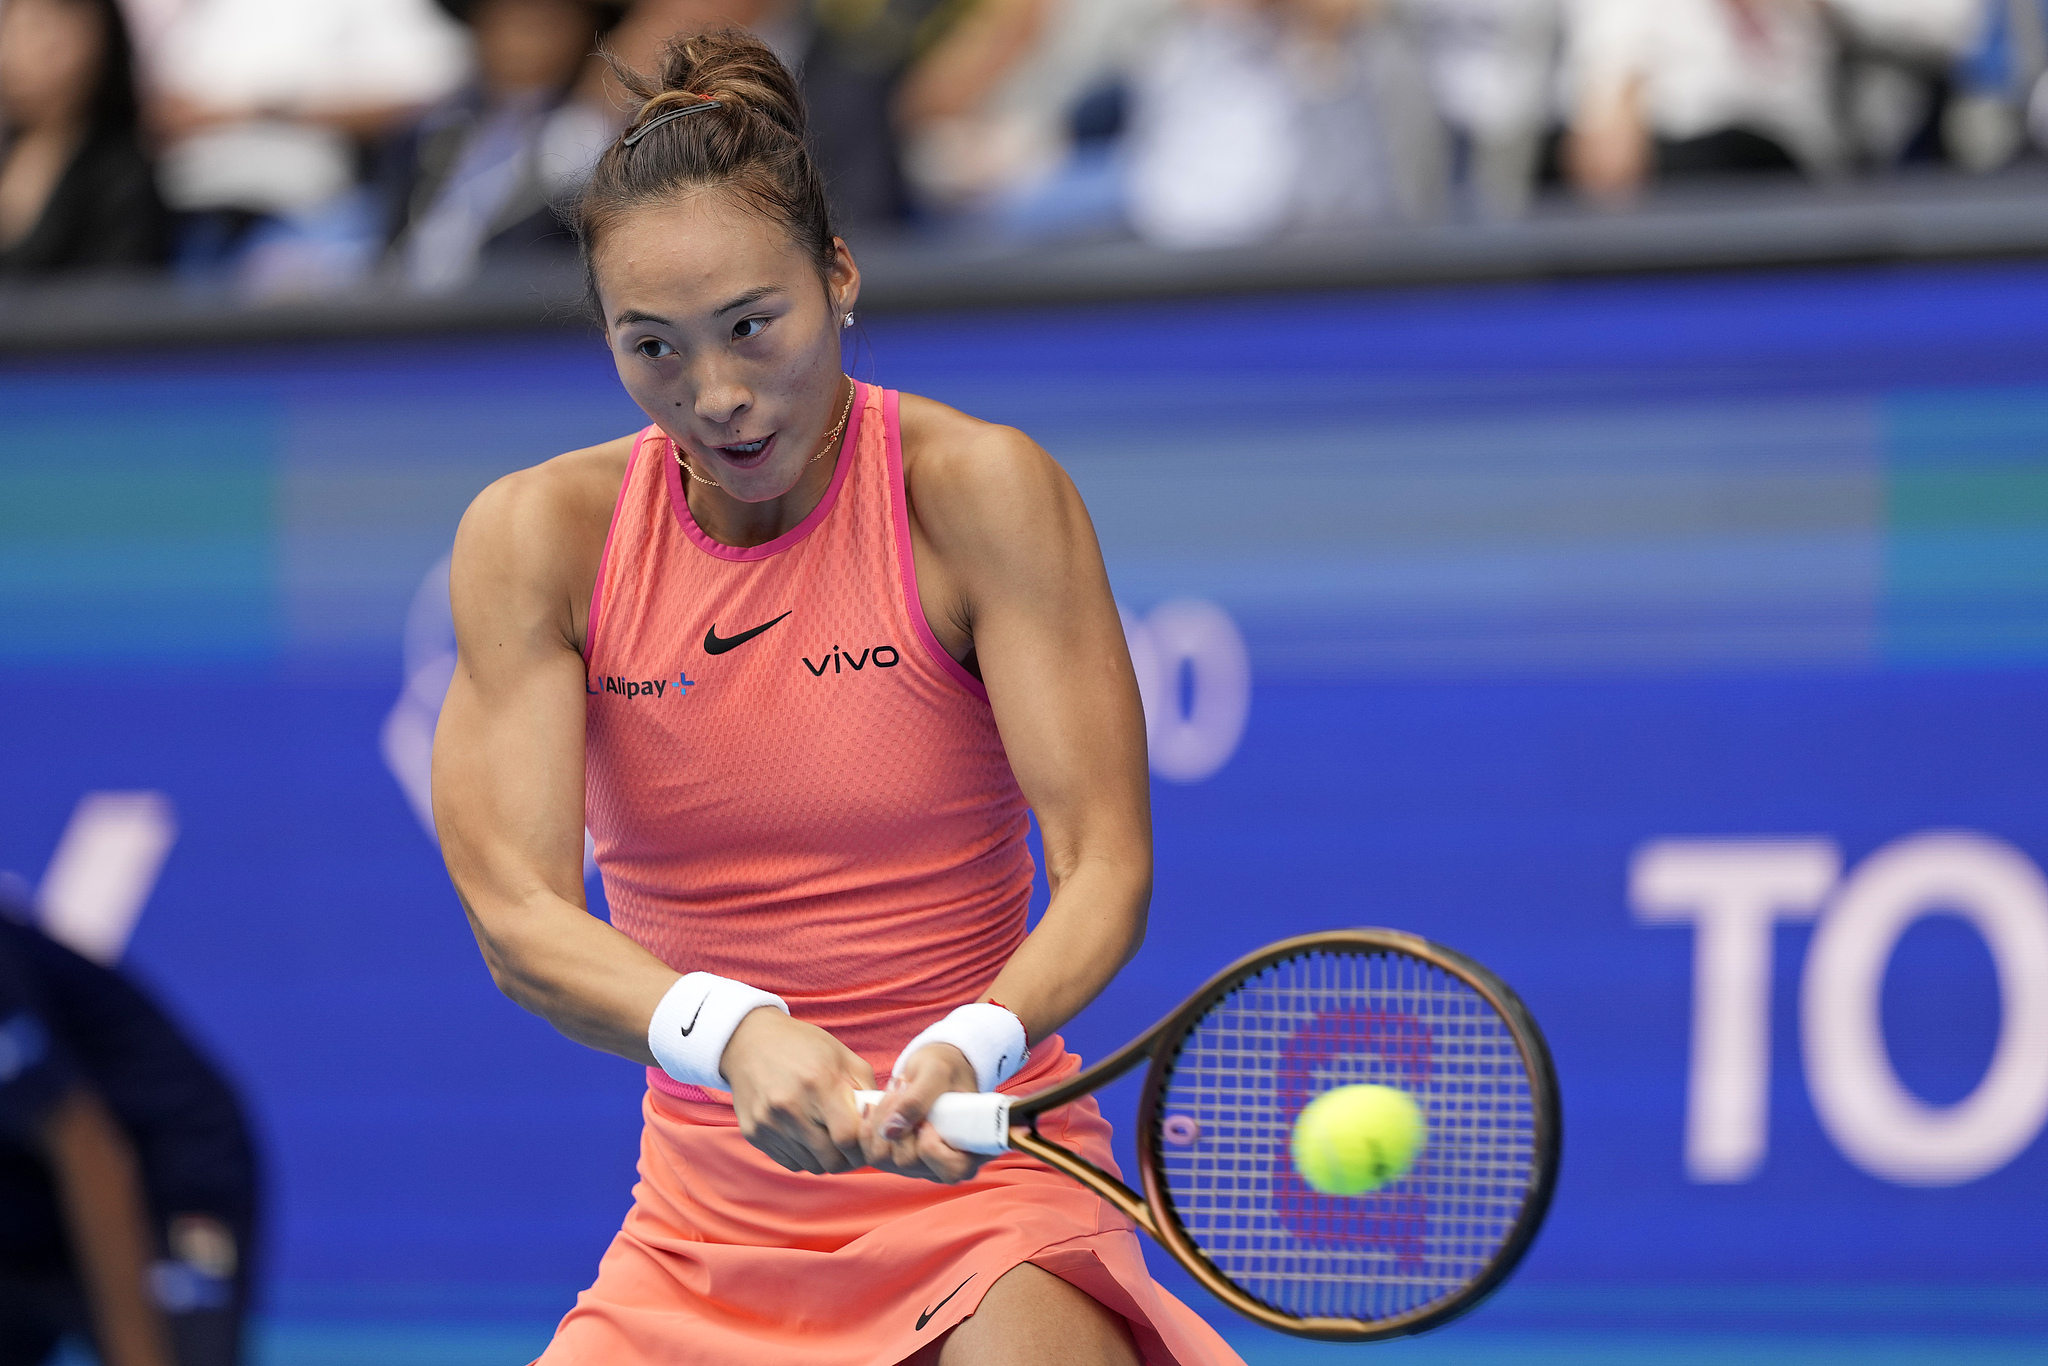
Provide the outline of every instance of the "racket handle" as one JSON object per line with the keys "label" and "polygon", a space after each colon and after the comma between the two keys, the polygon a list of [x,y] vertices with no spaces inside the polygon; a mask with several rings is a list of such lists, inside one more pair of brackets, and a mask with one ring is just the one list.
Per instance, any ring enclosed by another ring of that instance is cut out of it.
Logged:
{"label": "racket handle", "polygon": [[[927,1121],[947,1144],[960,1152],[993,1155],[1009,1151],[1009,1118],[1012,1096],[996,1092],[972,1093],[947,1091],[935,1099]],[[857,1107],[864,1113],[883,1099],[883,1091],[857,1090],[854,1094]]]}

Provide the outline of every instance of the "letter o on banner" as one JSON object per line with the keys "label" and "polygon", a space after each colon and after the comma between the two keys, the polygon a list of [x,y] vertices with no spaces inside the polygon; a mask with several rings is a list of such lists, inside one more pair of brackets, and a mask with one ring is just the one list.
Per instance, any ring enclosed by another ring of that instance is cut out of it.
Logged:
{"label": "letter o on banner", "polygon": [[[1227,613],[1210,602],[1177,598],[1159,605],[1142,621],[1119,608],[1144,706],[1151,768],[1161,778],[1180,783],[1200,782],[1218,772],[1235,752],[1242,737],[1250,710],[1251,674],[1248,654],[1238,629]],[[1191,704],[1183,710],[1180,684],[1183,667],[1191,672]]]}
{"label": "letter o on banner", "polygon": [[[1817,929],[1806,958],[1801,996],[1802,1041],[1809,1089],[1824,1127],[1847,1158],[1875,1176],[1906,1186],[1960,1185],[1998,1170],[2027,1147],[2048,1119],[2048,883],[2027,857],[2002,841],[1963,832],[1932,832],[1897,840],[1864,860],[1841,887]],[[1892,1067],[1882,1028],[1881,1001],[1885,973],[1900,937],[1913,922],[1934,911],[1954,913],[1969,921],[1985,941],[1996,964],[2002,1019],[1992,1061],[1973,1093],[1951,1106],[1931,1107],[1905,1088]]]}

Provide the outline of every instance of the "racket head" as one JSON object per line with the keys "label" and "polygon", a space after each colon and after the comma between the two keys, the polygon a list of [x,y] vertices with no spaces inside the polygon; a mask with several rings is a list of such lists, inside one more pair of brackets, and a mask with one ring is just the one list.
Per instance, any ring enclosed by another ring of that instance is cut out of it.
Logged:
{"label": "racket head", "polygon": [[[1507,1278],[1530,1246],[1549,1207],[1561,1149],[1561,1103],[1549,1050],[1531,1014],[1505,983],[1472,959],[1413,935],[1378,928],[1307,935],[1269,946],[1224,970],[1159,1029],[1140,1108],[1136,1138],[1145,1196],[1161,1243],[1219,1298],[1265,1326],[1307,1338],[1354,1342],[1409,1335],[1437,1327],[1478,1305]],[[1408,1174],[1365,1196],[1321,1195],[1303,1183],[1288,1154],[1294,1119],[1310,1099],[1335,1086],[1365,1082],[1398,1086],[1418,1101],[1429,1131]]]}

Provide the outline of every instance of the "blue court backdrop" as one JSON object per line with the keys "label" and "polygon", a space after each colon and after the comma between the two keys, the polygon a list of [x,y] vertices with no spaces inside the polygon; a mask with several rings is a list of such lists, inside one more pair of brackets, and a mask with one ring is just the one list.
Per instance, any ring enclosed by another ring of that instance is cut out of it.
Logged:
{"label": "blue court backdrop", "polygon": [[[1067,1038],[1099,1057],[1237,954],[1289,933],[1360,923],[1410,928],[1477,956],[1519,988],[1550,1036],[1564,1086],[1568,1143],[1553,1216],[1499,1314],[1672,1322],[1675,1315],[1832,1313],[1878,1326],[1910,1301],[1928,1322],[2041,1335],[2048,1325],[2048,355],[2048,266],[2007,265],[1484,287],[871,318],[854,371],[1026,429],[1064,463],[1089,501],[1148,684],[1159,866],[1149,942]],[[586,1278],[628,1203],[637,1132],[638,1069],[572,1046],[495,994],[417,812],[419,747],[447,673],[436,571],[468,498],[498,474],[639,426],[595,339],[547,334],[102,354],[7,363],[0,397],[0,867],[51,893],[56,851],[99,811],[154,813],[128,896],[140,909],[124,962],[172,1003],[242,1082],[266,1143],[273,1214],[266,1258],[277,1312],[557,1313]]]}

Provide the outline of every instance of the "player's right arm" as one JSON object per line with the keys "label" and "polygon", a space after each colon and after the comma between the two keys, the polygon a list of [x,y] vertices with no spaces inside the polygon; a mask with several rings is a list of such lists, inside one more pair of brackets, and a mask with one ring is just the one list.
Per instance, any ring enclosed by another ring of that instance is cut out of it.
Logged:
{"label": "player's right arm", "polygon": [[[680,973],[587,911],[584,893],[585,615],[629,444],[619,441],[503,478],[478,496],[458,530],[450,578],[459,660],[436,729],[432,788],[436,826],[450,875],[495,982],[512,1000],[583,1044],[652,1066],[648,1022]],[[739,1124],[749,1140],[785,1167],[823,1173],[863,1165],[850,1091],[875,1085],[869,1066],[822,1029],[769,1010],[756,1010],[723,1058]]]}
{"label": "player's right arm", "polygon": [[585,672],[579,648],[609,509],[606,472],[623,466],[602,446],[505,477],[478,495],[458,529],[450,574],[458,660],[435,734],[432,792],[436,825],[448,869],[492,976],[505,995],[579,1042],[647,1065],[654,1062],[645,1037],[652,1011],[679,975],[628,937],[587,913],[583,885]]}

